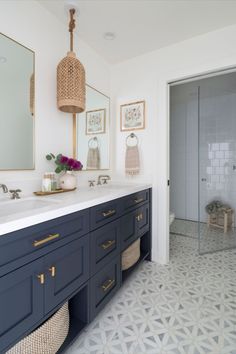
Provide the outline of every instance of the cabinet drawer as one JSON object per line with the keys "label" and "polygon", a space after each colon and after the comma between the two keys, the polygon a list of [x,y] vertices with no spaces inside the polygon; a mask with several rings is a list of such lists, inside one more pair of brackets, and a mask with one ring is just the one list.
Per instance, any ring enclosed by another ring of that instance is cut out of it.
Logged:
{"label": "cabinet drawer", "polygon": [[91,276],[97,272],[104,267],[105,264],[113,260],[120,250],[120,221],[116,220],[90,233],[90,252],[91,258]]}
{"label": "cabinet drawer", "polygon": [[92,320],[98,313],[108,302],[114,295],[114,294],[120,287],[120,278],[121,274],[120,263],[120,255],[115,260],[105,267],[90,280],[90,320]]}
{"label": "cabinet drawer", "polygon": [[44,291],[44,286],[40,282],[38,278],[39,274],[41,274],[43,270],[43,261],[40,259],[4,276],[0,278],[0,353],[4,353],[6,348],[14,344],[39,321],[43,318],[44,312],[44,303],[43,299]]}
{"label": "cabinet drawer", "polygon": [[76,233],[78,237],[80,237],[88,232],[89,216],[87,210],[75,213],[39,224],[11,233],[5,235],[0,237],[0,267],[38,250],[48,246],[48,245],[56,242],[71,234]]}
{"label": "cabinet drawer", "polygon": [[90,213],[91,217],[90,219],[91,223],[91,230],[97,229],[97,228],[102,226],[109,222],[110,222],[120,217],[121,213],[121,203],[120,199],[115,199],[115,200],[105,203],[96,206],[90,209]]}
{"label": "cabinet drawer", "polygon": [[89,234],[73,242],[71,242],[64,246],[59,248],[51,253],[44,257],[45,263],[45,267],[44,265],[46,275],[45,284],[45,313],[47,313],[59,304],[66,300],[74,292],[89,278]]}
{"label": "cabinet drawer", "polygon": [[123,208],[124,212],[127,212],[132,210],[138,206],[142,205],[145,203],[149,202],[149,190],[144,190],[130,195],[124,198],[123,203]]}
{"label": "cabinet drawer", "polygon": [[121,218],[121,248],[122,252],[124,250],[132,243],[138,238],[145,234],[149,229],[150,220],[149,215],[149,204],[147,204],[125,215]]}

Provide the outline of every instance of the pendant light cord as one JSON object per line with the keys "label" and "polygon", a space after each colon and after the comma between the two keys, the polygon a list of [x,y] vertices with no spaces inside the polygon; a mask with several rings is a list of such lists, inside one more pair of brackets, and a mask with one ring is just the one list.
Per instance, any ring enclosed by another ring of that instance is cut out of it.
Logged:
{"label": "pendant light cord", "polygon": [[74,20],[75,9],[71,9],[69,10],[70,14],[69,30],[70,34],[70,51],[73,51],[73,31],[75,28],[75,18]]}

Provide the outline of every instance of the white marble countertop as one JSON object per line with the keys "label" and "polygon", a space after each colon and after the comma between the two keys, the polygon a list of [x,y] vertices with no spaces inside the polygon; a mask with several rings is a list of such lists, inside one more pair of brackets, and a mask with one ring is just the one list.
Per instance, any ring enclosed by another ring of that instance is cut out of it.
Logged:
{"label": "white marble countertop", "polygon": [[106,202],[140,191],[153,187],[151,184],[114,184],[112,183],[105,186],[101,186],[89,188],[82,188],[72,192],[40,197],[33,196],[28,198],[23,198],[19,200],[8,200],[0,201],[0,235],[4,235],[8,233],[59,217],[78,211],[89,208],[102,203]]}

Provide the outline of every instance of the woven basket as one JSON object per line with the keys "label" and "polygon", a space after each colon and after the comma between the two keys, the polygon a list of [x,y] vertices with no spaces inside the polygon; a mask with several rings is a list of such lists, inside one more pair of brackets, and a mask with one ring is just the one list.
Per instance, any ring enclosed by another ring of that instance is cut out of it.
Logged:
{"label": "woven basket", "polygon": [[140,257],[140,239],[139,239],[130,245],[122,254],[122,270],[126,270],[133,266],[139,259]]}
{"label": "woven basket", "polygon": [[68,301],[51,317],[41,326],[34,331],[29,335],[19,342],[5,354],[55,354],[59,349],[67,336],[69,328],[69,316]]}
{"label": "woven basket", "polygon": [[85,109],[85,70],[83,66],[76,56],[74,52],[68,52],[66,57],[62,59],[58,65],[57,70],[57,101],[58,109],[64,112],[73,113],[82,113]]}

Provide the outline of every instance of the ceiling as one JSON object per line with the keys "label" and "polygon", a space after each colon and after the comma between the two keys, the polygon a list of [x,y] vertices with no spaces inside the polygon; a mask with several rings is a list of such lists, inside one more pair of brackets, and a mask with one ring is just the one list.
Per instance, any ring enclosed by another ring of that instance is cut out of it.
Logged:
{"label": "ceiling", "polygon": [[[236,1],[220,0],[216,1],[212,0],[108,0],[74,0],[70,1],[58,0],[37,0],[40,4],[51,12],[60,20],[67,24],[68,18],[65,8],[66,3],[73,3],[78,6],[80,13],[78,21],[79,27],[79,34],[82,39],[110,63],[116,63],[193,37],[202,34],[222,28],[236,23]],[[114,32],[116,36],[115,40],[105,40],[102,35],[106,32]]]}

